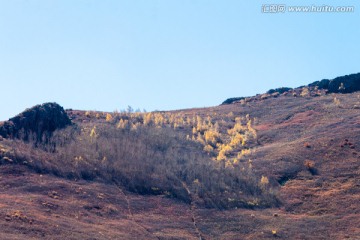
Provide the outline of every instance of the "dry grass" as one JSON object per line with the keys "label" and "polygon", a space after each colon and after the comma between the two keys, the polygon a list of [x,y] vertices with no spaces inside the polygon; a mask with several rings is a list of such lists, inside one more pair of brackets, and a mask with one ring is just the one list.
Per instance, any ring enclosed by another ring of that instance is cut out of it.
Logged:
{"label": "dry grass", "polygon": [[[112,121],[106,122],[106,114],[101,113],[73,111],[69,112],[80,127],[57,133],[53,139],[57,144],[43,146],[43,150],[24,143],[5,140],[1,141],[1,158],[8,157],[15,162],[2,162],[0,169],[0,213],[1,239],[198,239],[199,231],[203,239],[360,239],[360,233],[360,173],[359,169],[360,143],[360,115],[353,106],[359,103],[356,94],[338,94],[310,98],[281,96],[260,101],[220,106],[215,108],[168,112],[163,114],[182,116],[183,120],[199,115],[203,120],[210,116],[212,124],[218,123],[221,142],[231,143],[228,131],[234,128],[237,116],[243,119],[242,126],[248,130],[246,115],[250,114],[251,127],[256,130],[256,137],[226,156],[230,161],[242,150],[252,150],[236,162],[216,161],[220,149],[208,152],[203,150],[205,144],[192,140],[192,126],[180,123],[176,126],[167,123],[158,128],[154,123],[143,127],[116,128],[120,120],[143,119],[128,115],[112,115]],[[256,208],[256,203],[265,206],[260,200],[269,202],[275,196],[281,200],[281,205],[268,208]],[[187,185],[193,194],[190,198],[183,184]],[[336,106],[333,101],[334,97],[340,100],[341,107]],[[242,199],[247,205],[240,205],[235,199]],[[96,124],[95,136],[89,137]],[[213,138],[208,135],[208,144],[212,144]],[[117,187],[114,183],[114,179],[120,183]],[[201,135],[207,131],[200,128]],[[316,169],[316,174],[311,173],[311,169]],[[194,227],[193,217],[198,228]],[[148,173],[144,176],[137,173]]]}
{"label": "dry grass", "polygon": [[[108,112],[105,121],[96,119],[93,123],[83,123],[58,131],[42,145],[23,142],[19,140],[14,140],[15,147],[13,157],[16,162],[26,164],[39,173],[45,174],[50,173],[60,177],[71,179],[97,180],[119,185],[130,191],[141,194],[164,195],[171,198],[179,199],[188,203],[192,202],[191,196],[184,186],[184,182],[189,190],[198,197],[197,204],[203,206],[220,209],[237,207],[248,208],[261,208],[279,205],[275,192],[271,190],[271,185],[265,189],[258,184],[262,175],[254,174],[247,163],[232,162],[227,158],[234,155],[241,159],[246,153],[244,149],[245,144],[240,141],[232,146],[220,161],[215,160],[217,154],[221,154],[227,145],[226,141],[232,144],[232,137],[241,133],[250,141],[254,134],[246,132],[252,130],[250,123],[243,127],[240,119],[235,121],[230,135],[222,134],[228,129],[227,125],[220,130],[220,125],[212,122],[209,117],[205,122],[199,117],[195,118],[194,122],[173,118],[174,115],[155,114],[154,119],[144,123],[144,119],[150,114],[127,114],[111,116]],[[226,142],[209,153],[203,150],[205,143],[186,138],[187,133],[193,128],[192,124],[196,124],[197,129],[194,134],[205,137],[205,141],[212,141],[215,137],[209,133],[212,126],[220,142]],[[178,123],[178,129],[174,128],[173,123]],[[89,114],[84,115],[89,119]]]}

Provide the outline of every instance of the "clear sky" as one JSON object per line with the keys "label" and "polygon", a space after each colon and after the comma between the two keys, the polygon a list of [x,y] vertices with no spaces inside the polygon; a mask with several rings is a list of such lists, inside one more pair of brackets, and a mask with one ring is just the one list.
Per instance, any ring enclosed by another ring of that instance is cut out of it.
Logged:
{"label": "clear sky", "polygon": [[[281,1],[253,0],[249,1],[235,0],[0,0],[0,120],[5,120],[34,105],[46,102],[57,102],[66,108],[107,111],[120,110],[129,106],[149,110],[165,110],[219,105],[225,98],[251,95],[264,92],[271,88],[285,86],[294,87],[322,79],[360,72],[360,0],[305,1],[289,0]],[[262,4],[283,3],[290,5],[310,5],[355,6],[354,13],[262,13]]]}

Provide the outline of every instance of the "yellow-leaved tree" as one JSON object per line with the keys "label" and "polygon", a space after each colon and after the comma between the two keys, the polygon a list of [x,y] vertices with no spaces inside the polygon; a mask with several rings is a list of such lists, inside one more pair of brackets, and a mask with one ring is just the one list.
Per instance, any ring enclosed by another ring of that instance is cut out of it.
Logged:
{"label": "yellow-leaved tree", "polygon": [[106,122],[111,122],[113,120],[113,116],[109,113],[107,113],[106,116]]}

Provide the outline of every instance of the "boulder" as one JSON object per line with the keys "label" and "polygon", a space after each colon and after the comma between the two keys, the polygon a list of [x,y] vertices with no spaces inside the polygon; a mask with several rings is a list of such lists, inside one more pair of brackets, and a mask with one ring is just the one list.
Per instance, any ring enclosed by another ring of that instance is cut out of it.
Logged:
{"label": "boulder", "polygon": [[3,123],[0,127],[0,136],[7,138],[8,137],[13,137],[28,140],[30,136],[35,137],[37,141],[41,141],[44,134],[51,135],[55,130],[63,128],[71,124],[71,120],[69,118],[67,114],[64,110],[59,104],[55,103],[43,103],[45,104],[35,106],[29,109],[27,109],[23,112],[16,116]]}
{"label": "boulder", "polygon": [[267,94],[279,93],[280,94],[287,92],[291,90],[292,90],[292,88],[286,87],[280,87],[282,88],[271,89],[267,91]]}
{"label": "boulder", "polygon": [[307,86],[311,87],[316,87],[319,89],[326,89],[328,93],[350,93],[358,91],[360,91],[360,73],[356,73],[358,74],[352,74],[339,77],[336,78],[331,80],[325,79],[318,81],[312,83]]}
{"label": "boulder", "polygon": [[356,74],[353,74],[340,77],[338,77],[330,81],[329,84],[328,89],[330,93],[350,93],[358,91],[360,91],[360,73]]}
{"label": "boulder", "polygon": [[241,100],[245,99],[245,97],[236,97],[232,98],[229,98],[224,101],[221,105],[231,104],[235,102],[237,102]]}
{"label": "boulder", "polygon": [[313,87],[313,88],[317,87],[317,89],[328,89],[330,81],[331,80],[325,79],[324,79],[320,81],[316,81],[308,85],[308,87]]}

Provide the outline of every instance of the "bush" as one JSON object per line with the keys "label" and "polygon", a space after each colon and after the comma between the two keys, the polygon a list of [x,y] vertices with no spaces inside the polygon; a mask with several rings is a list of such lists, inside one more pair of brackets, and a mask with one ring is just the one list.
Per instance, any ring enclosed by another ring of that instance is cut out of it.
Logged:
{"label": "bush", "polygon": [[[191,202],[191,197],[185,186],[195,195],[199,197],[199,204],[208,207],[226,208],[233,207],[267,207],[277,205],[278,201],[275,194],[264,191],[258,183],[260,178],[250,171],[242,171],[244,166],[238,164],[227,168],[224,161],[213,161],[208,153],[204,151],[204,145],[198,142],[187,140],[182,131],[176,131],[171,127],[162,127],[137,124],[137,128],[119,127],[119,123],[102,121],[95,126],[85,122],[81,126],[73,126],[54,132],[49,141],[36,148],[31,143],[27,144],[23,143],[17,145],[16,159],[22,162],[26,161],[30,167],[41,173],[51,173],[55,175],[72,179],[98,180],[122,186],[130,191],[142,194],[160,194],[187,202]],[[213,136],[208,136],[210,142]]]}
{"label": "bush", "polygon": [[317,174],[317,169],[315,167],[315,162],[310,160],[306,160],[304,163],[304,165],[309,172],[313,175]]}

